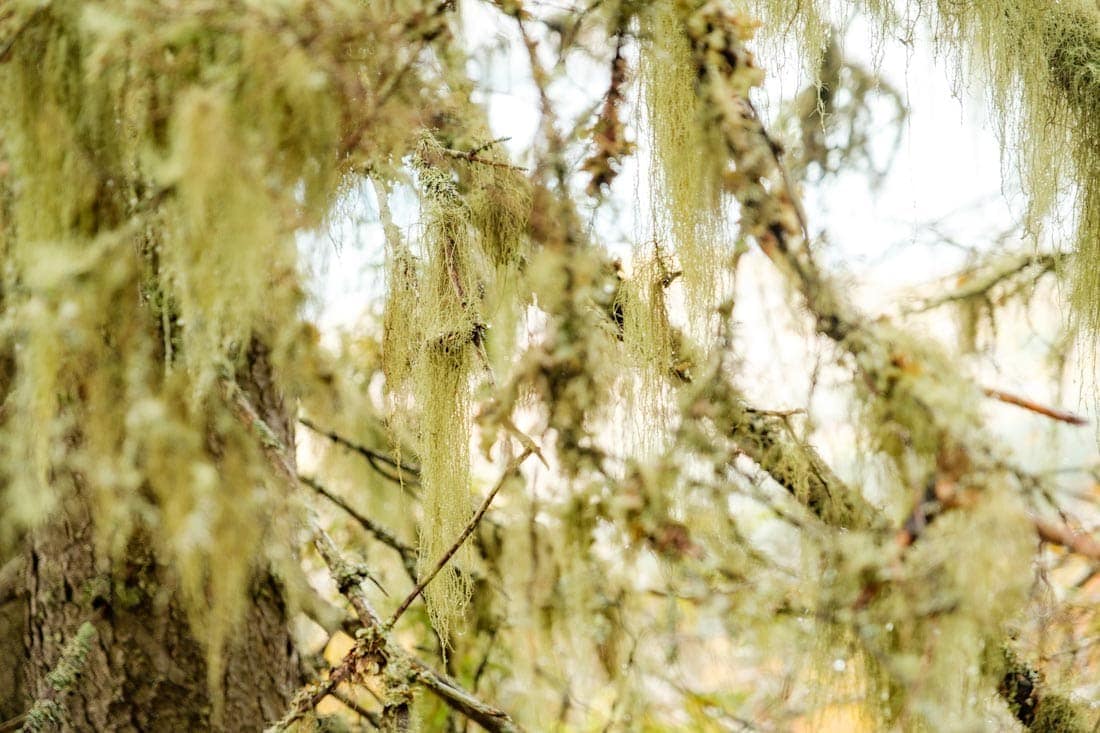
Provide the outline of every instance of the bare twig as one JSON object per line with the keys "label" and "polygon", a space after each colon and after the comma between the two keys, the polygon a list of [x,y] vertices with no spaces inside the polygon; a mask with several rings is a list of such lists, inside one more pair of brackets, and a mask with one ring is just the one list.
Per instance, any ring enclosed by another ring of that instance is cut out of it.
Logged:
{"label": "bare twig", "polygon": [[983,387],[982,391],[987,396],[1007,404],[1011,404],[1052,419],[1058,421],[1077,426],[1083,426],[1088,425],[1088,419],[1070,412],[1044,406],[1029,399],[996,389]]}
{"label": "bare twig", "polygon": [[[419,468],[395,459],[379,451],[366,447],[335,432],[321,427],[308,418],[300,417],[297,422],[334,443],[352,451],[366,459],[373,469],[389,480],[399,483],[404,487],[418,484]],[[387,469],[382,469],[381,464],[391,467],[396,474]]]}
{"label": "bare twig", "polygon": [[382,722],[378,714],[364,708],[350,696],[338,689],[332,691],[331,695],[366,721],[376,729],[382,729]]}
{"label": "bare twig", "polygon": [[524,167],[512,164],[506,161],[493,160],[484,157],[480,154],[492,146],[511,138],[505,137],[493,140],[477,148],[467,151],[456,150],[448,148],[439,148],[441,152],[452,158],[468,162],[520,172],[527,172]]}
{"label": "bare twig", "polygon": [[1043,541],[1063,546],[1072,553],[1094,560],[1100,560],[1100,541],[1089,533],[1079,532],[1064,524],[1058,524],[1040,519],[1035,519],[1034,524],[1039,538]]}
{"label": "bare twig", "polygon": [[416,553],[414,549],[402,542],[388,530],[367,517],[349,504],[341,497],[335,494],[314,478],[305,476],[299,475],[300,481],[333,503],[348,514],[368,532],[381,542],[396,551],[401,556],[402,564],[409,576],[415,580],[416,574]]}
{"label": "bare twig", "polygon": [[1052,253],[1034,254],[1028,253],[1002,260],[978,272],[974,271],[963,273],[960,278],[966,277],[965,282],[956,289],[939,296],[926,299],[917,306],[904,312],[916,314],[925,312],[947,304],[985,296],[999,285],[1030,269],[1037,270],[1031,277],[1036,281],[1045,274],[1056,269],[1065,261],[1066,255]]}
{"label": "bare twig", "polygon": [[528,448],[510,462],[500,478],[490,491],[475,514],[459,536],[447,551],[443,555],[429,574],[422,580],[415,587],[394,612],[385,626],[386,631],[391,629],[400,617],[447,564],[480,523],[496,495],[528,456],[532,455],[533,451]]}
{"label": "bare twig", "polygon": [[[442,699],[445,704],[475,721],[492,733],[517,733],[521,730],[507,713],[491,706],[464,689],[459,683],[433,670],[388,638],[385,627],[370,602],[363,585],[367,577],[361,567],[345,559],[331,538],[318,523],[315,517],[311,517],[314,545],[328,567],[341,593],[349,602],[364,630],[357,644],[325,680],[308,686],[299,691],[286,715],[267,729],[272,733],[283,731],[311,710],[341,683],[355,678],[369,671],[376,673],[391,663],[410,671],[409,682],[422,684]],[[222,380],[223,389],[239,420],[258,434],[266,456],[291,489],[297,489],[300,485],[293,459],[238,386],[229,378]]]}

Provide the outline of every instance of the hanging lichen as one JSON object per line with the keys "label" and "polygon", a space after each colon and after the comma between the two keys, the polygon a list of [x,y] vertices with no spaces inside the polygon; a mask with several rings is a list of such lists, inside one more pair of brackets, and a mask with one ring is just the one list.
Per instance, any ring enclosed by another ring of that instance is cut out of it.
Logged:
{"label": "hanging lichen", "polygon": [[691,48],[684,34],[678,3],[659,2],[651,5],[639,16],[644,40],[640,74],[644,97],[644,121],[649,134],[653,165],[653,176],[650,193],[650,208],[656,238],[671,242],[683,273],[687,304],[693,320],[698,322],[712,305],[723,268],[713,266],[723,259],[720,170],[723,158],[720,140],[704,119],[707,113],[695,91],[697,77],[691,58]]}
{"label": "hanging lichen", "polygon": [[[3,167],[4,316],[1,335],[15,375],[5,402],[4,447],[5,486],[0,495],[0,544],[51,515],[62,501],[78,495],[92,510],[97,542],[107,556],[118,557],[139,534],[179,579],[180,593],[198,639],[207,645],[211,689],[221,686],[220,656],[246,599],[252,573],[274,563],[289,575],[295,572],[292,554],[277,550],[286,489],[256,444],[260,438],[226,406],[226,393],[238,374],[274,393],[288,385],[305,390],[317,383],[310,356],[318,344],[300,324],[304,291],[299,281],[295,233],[322,221],[339,189],[343,167],[351,158],[342,127],[350,103],[342,70],[348,47],[360,47],[374,29],[351,5],[332,5],[332,19],[280,9],[228,9],[217,3],[83,3],[60,0],[35,5],[4,30],[0,88],[6,106],[0,125]],[[254,343],[266,344],[262,358],[251,352]]]}
{"label": "hanging lichen", "polygon": [[[416,157],[422,195],[423,241],[427,262],[415,314],[422,325],[402,338],[421,336],[416,359],[414,393],[418,411],[419,450],[424,509],[420,534],[420,575],[429,573],[462,531],[471,514],[471,492],[469,468],[471,367],[482,344],[483,327],[479,314],[479,285],[475,277],[475,241],[468,208],[459,196],[449,170],[440,166],[442,159],[438,143],[429,135],[423,137]],[[457,569],[469,558],[468,546],[427,587],[425,596],[433,624],[444,639],[470,594],[469,579]]]}

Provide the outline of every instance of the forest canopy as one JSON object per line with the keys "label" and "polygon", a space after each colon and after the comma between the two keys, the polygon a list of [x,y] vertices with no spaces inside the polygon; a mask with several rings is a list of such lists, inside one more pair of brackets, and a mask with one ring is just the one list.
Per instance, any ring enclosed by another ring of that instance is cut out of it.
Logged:
{"label": "forest canopy", "polygon": [[[177,718],[197,728],[315,730],[346,726],[458,731],[467,718],[490,730],[1007,730],[1093,730],[1100,547],[1093,533],[1100,464],[1051,468],[996,426],[1001,415],[1044,422],[1054,456],[1085,419],[1058,406],[1069,373],[1094,396],[1096,339],[1100,329],[1100,8],[1094,0],[866,1],[601,0],[573,7],[505,0],[275,0],[9,0],[0,4],[0,393],[0,604],[26,602],[15,623],[28,670],[0,680],[0,714],[32,730],[128,729],[82,685],[125,677],[128,707],[151,682],[110,650],[126,614],[198,649],[173,683],[209,696]],[[1003,175],[1027,200],[1019,222],[1000,222],[970,247],[966,269],[879,313],[859,302],[804,196],[847,170],[881,182],[879,113],[904,137],[907,96],[845,50],[846,32],[857,15],[882,48],[927,37],[959,88],[981,89],[1003,155]],[[342,331],[322,330],[313,316],[317,251],[365,210],[377,226],[381,286],[363,286],[363,317]],[[769,310],[800,357],[799,380],[829,396],[760,398],[746,321]],[[480,26],[515,60],[536,104],[537,134],[519,151],[490,107],[495,50],[477,40]],[[984,381],[990,363],[1033,359],[1004,338],[1001,314],[1052,332],[1039,396],[1010,393]],[[250,643],[286,659],[278,694],[247,720],[233,683]],[[634,208],[628,253],[608,233],[627,200]],[[770,73],[797,77],[798,93],[777,101],[763,91]],[[293,644],[272,643],[262,624],[294,629]]]}

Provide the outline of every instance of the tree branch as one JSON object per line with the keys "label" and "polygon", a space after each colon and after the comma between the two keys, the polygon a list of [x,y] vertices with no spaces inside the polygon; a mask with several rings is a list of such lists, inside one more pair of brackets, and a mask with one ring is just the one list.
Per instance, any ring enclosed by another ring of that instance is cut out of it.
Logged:
{"label": "tree branch", "polygon": [[[411,485],[419,485],[419,468],[397,460],[379,451],[366,447],[335,432],[321,427],[305,416],[299,418],[298,422],[312,431],[326,438],[332,442],[356,453],[366,459],[372,468],[382,476],[399,484],[406,489]],[[385,464],[397,471],[396,475],[388,470],[382,468],[380,464]],[[410,478],[405,478],[405,473],[409,474]]]}
{"label": "tree branch", "polygon": [[1064,524],[1057,524],[1038,518],[1034,520],[1037,535],[1042,541],[1059,545],[1064,547],[1071,552],[1093,560],[1100,561],[1100,541],[1089,533],[1079,532]]}
{"label": "tree branch", "polygon": [[1088,419],[1070,412],[1044,406],[1029,399],[996,389],[983,387],[982,392],[989,397],[1005,403],[1010,404],[1064,423],[1076,426],[1083,426],[1088,425]]}
{"label": "tree branch", "polygon": [[[385,626],[371,604],[362,585],[366,578],[361,567],[347,561],[331,538],[314,517],[310,517],[314,545],[328,567],[341,593],[349,602],[363,628],[363,634],[356,645],[326,680],[300,690],[286,715],[267,729],[268,733],[281,732],[312,709],[341,682],[349,681],[367,672],[377,673],[389,666],[409,670],[408,682],[421,684],[441,698],[446,705],[475,721],[492,733],[520,733],[520,729],[506,712],[493,707],[462,688],[460,684],[445,675],[438,673],[400,647],[388,637]],[[293,459],[232,380],[223,379],[223,389],[239,420],[258,434],[264,451],[276,472],[295,490],[300,486]]]}

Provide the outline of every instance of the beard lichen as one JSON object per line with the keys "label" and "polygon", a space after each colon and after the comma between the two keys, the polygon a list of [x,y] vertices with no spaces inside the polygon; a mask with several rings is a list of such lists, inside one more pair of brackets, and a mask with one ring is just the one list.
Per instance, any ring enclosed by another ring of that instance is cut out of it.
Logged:
{"label": "beard lichen", "polygon": [[[475,276],[479,263],[473,260],[478,250],[468,207],[459,195],[451,171],[441,165],[444,159],[438,142],[428,133],[421,138],[415,162],[421,188],[423,239],[426,261],[413,315],[420,323],[405,334],[389,332],[386,341],[420,339],[418,344],[399,347],[398,352],[413,357],[412,396],[417,407],[416,430],[419,437],[420,479],[423,492],[423,514],[420,531],[419,574],[426,576],[461,533],[471,514],[470,457],[470,413],[471,367],[482,352],[484,329],[479,311],[482,286]],[[444,639],[470,597],[469,577],[456,569],[470,559],[469,546],[465,545],[454,562],[448,564],[425,590],[425,598],[433,625]],[[408,305],[392,303],[387,307],[391,313]]]}
{"label": "beard lichen", "polygon": [[700,320],[711,306],[722,272],[715,264],[723,259],[721,196],[721,164],[724,159],[720,139],[704,119],[706,112],[695,90],[697,76],[678,3],[658,1],[639,14],[643,42],[640,75],[643,97],[644,123],[648,131],[653,164],[650,200],[655,238],[672,243],[682,271],[687,306],[693,322]]}
{"label": "beard lichen", "polygon": [[[206,647],[211,690],[221,689],[221,654],[244,605],[254,572],[296,573],[294,559],[275,550],[285,497],[250,429],[227,406],[223,389],[239,376],[272,399],[282,383],[309,389],[317,377],[302,366],[316,346],[298,326],[303,298],[294,234],[321,221],[339,188],[343,116],[350,103],[338,78],[347,46],[361,43],[345,29],[356,26],[352,6],[332,6],[347,25],[280,9],[227,9],[219,3],[36,3],[0,62],[0,94],[6,102],[0,132],[7,175],[3,179],[3,343],[14,373],[3,428],[6,483],[0,495],[0,532],[6,539],[47,519],[71,497],[90,507],[99,551],[117,559],[141,537],[175,577],[195,635]],[[260,371],[251,344],[267,344]]]}

